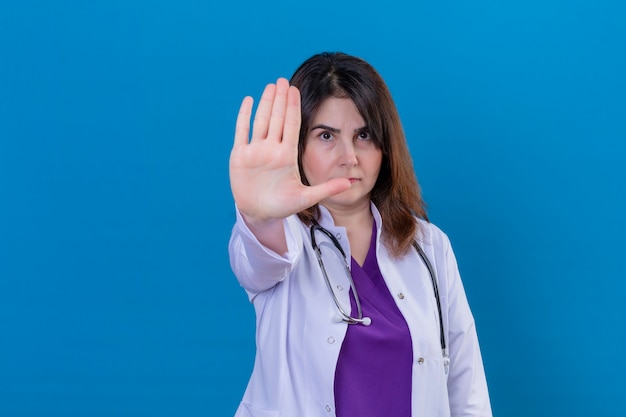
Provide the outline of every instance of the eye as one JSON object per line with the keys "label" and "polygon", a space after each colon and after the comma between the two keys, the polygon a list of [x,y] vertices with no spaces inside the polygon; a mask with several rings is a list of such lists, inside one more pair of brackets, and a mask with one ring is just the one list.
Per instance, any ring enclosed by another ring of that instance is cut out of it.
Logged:
{"label": "eye", "polygon": [[320,138],[325,141],[328,141],[332,139],[332,134],[329,132],[325,131],[320,134]]}
{"label": "eye", "polygon": [[360,140],[368,141],[372,140],[372,138],[369,132],[364,131],[359,133],[358,138]]}

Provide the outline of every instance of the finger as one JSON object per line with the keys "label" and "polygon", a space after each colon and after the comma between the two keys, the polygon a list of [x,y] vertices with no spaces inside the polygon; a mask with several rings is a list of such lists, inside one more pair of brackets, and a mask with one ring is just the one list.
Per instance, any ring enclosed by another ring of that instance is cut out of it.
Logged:
{"label": "finger", "polygon": [[271,113],[269,127],[267,137],[269,139],[280,141],[282,137],[285,119],[287,103],[287,96],[289,89],[289,82],[284,78],[279,78],[276,83],[276,91]]}
{"label": "finger", "polygon": [[299,138],[301,123],[301,112],[300,95],[299,90],[295,87],[291,86],[289,89],[287,99],[287,106],[284,124],[284,128],[282,140],[290,145],[297,146]]}
{"label": "finger", "polygon": [[336,178],[315,186],[306,186],[306,190],[302,196],[303,201],[302,202],[303,206],[310,207],[318,203],[327,198],[347,190],[351,187],[350,181],[346,178]]}
{"label": "finger", "polygon": [[249,136],[250,120],[253,101],[252,97],[247,96],[243,100],[240,107],[236,122],[234,143],[234,147],[245,145],[248,143]]}
{"label": "finger", "polygon": [[276,91],[276,84],[268,84],[265,88],[263,92],[256,111],[253,124],[252,135],[252,140],[264,139],[267,137],[270,115],[271,117],[272,108]]}

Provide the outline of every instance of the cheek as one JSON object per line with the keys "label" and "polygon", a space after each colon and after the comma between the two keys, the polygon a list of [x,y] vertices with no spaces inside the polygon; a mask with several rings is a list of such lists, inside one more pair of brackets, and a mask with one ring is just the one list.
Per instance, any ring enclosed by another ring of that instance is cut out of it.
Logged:
{"label": "cheek", "polygon": [[302,169],[307,180],[311,185],[311,181],[314,181],[316,177],[316,171],[315,167],[317,166],[317,162],[310,152],[305,151],[302,156]]}
{"label": "cheek", "polygon": [[329,177],[331,165],[327,154],[316,152],[308,152],[304,151],[302,159],[302,165],[303,171],[310,185],[315,185],[325,181]]}
{"label": "cheek", "polygon": [[377,175],[377,177],[382,165],[382,153],[383,152],[379,151],[373,155],[372,156],[370,163],[370,165],[374,171],[376,171]]}

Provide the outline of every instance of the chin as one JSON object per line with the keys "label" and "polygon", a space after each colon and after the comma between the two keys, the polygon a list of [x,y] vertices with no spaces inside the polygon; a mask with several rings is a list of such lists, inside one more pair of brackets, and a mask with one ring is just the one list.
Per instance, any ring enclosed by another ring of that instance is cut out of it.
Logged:
{"label": "chin", "polygon": [[331,197],[325,200],[326,203],[337,206],[348,207],[355,207],[365,202],[369,205],[370,197],[368,196],[350,194],[351,189]]}

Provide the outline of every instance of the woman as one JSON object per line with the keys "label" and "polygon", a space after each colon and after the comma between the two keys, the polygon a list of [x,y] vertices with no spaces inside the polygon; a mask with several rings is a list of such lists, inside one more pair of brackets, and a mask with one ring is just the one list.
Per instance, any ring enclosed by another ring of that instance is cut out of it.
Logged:
{"label": "woman", "polygon": [[374,68],[362,59],[341,53],[320,53],[306,60],[295,72],[290,82],[283,78],[265,88],[256,111],[251,134],[252,97],[244,98],[239,112],[230,163],[231,188],[238,211],[229,246],[232,269],[251,299],[257,315],[257,351],[253,372],[236,416],[270,417],[335,416],[342,417],[491,416],[490,402],[475,328],[448,237],[428,220],[397,111],[386,85]]}

